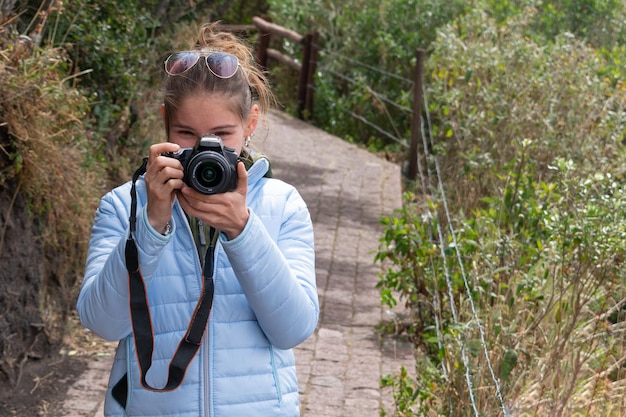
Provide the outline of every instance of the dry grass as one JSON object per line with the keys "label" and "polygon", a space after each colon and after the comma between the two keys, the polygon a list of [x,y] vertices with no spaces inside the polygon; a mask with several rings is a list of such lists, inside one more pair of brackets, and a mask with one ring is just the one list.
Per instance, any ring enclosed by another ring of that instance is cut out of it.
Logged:
{"label": "dry grass", "polygon": [[91,141],[89,130],[89,109],[87,101],[80,91],[70,85],[72,77],[67,73],[68,61],[61,49],[40,49],[23,40],[17,40],[0,51],[0,116],[5,134],[1,136],[0,147],[3,156],[0,160],[0,184],[16,184],[17,191],[23,195],[28,203],[29,214],[39,227],[42,243],[46,251],[54,251],[62,256],[54,268],[54,275],[64,291],[71,292],[78,271],[82,269],[94,209],[102,190],[104,182],[104,172],[97,156],[98,144]]}

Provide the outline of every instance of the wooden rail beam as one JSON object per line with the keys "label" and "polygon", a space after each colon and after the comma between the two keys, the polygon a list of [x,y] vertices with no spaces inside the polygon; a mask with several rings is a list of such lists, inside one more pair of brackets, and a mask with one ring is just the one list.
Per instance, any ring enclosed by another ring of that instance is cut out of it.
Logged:
{"label": "wooden rail beam", "polygon": [[278,25],[268,22],[259,17],[253,17],[252,22],[260,31],[269,33],[273,35],[283,37],[293,41],[297,43],[302,43],[304,37],[296,32],[290,30],[282,27]]}
{"label": "wooden rail beam", "polygon": [[279,62],[297,71],[301,71],[302,64],[291,57],[286,55],[275,49],[269,48],[266,51],[267,56],[274,59]]}
{"label": "wooden rail beam", "polygon": [[241,32],[249,32],[257,30],[257,27],[253,25],[243,24],[226,24],[221,26],[225,31],[234,32],[234,33]]}

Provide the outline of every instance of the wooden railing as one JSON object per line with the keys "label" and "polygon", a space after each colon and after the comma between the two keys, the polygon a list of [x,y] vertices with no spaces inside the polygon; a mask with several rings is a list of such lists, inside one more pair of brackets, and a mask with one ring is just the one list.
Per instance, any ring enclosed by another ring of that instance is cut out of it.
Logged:
{"label": "wooden railing", "polygon": [[[272,59],[299,72],[297,95],[298,108],[297,113],[301,119],[308,119],[312,114],[313,110],[314,84],[319,48],[319,33],[315,31],[303,35],[273,23],[268,18],[254,17],[251,25],[230,26],[231,31],[258,31],[258,40],[256,53],[258,65],[266,71],[268,65],[268,61]],[[407,167],[406,178],[410,181],[416,181],[419,168],[418,156],[423,150],[422,126],[423,80],[425,53],[423,49],[417,48],[416,55],[415,77],[413,81],[413,104],[411,120],[411,135],[407,157]],[[301,61],[270,47],[272,37],[284,38],[303,46],[302,57]]]}
{"label": "wooden railing", "polygon": [[[313,106],[314,82],[318,53],[318,45],[319,35],[317,31],[303,35],[275,24],[260,17],[254,17],[252,20],[253,25],[258,29],[259,35],[259,40],[257,48],[257,59],[260,66],[266,70],[270,58],[275,60],[299,72],[299,78],[297,94],[298,110],[298,116],[303,119],[307,118],[312,114]],[[301,44],[303,48],[302,59],[300,62],[292,57],[286,55],[275,49],[269,47],[272,36],[285,38],[297,44]]]}

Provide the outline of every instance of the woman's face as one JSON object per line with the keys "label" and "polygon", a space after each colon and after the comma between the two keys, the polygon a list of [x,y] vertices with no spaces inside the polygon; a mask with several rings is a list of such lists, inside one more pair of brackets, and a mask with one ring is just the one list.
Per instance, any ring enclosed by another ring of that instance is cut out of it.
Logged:
{"label": "woman's face", "polygon": [[187,97],[180,102],[180,107],[173,112],[169,126],[168,138],[170,142],[175,143],[184,148],[194,147],[200,137],[211,134],[221,137],[224,145],[235,149],[236,153],[240,155],[245,137],[253,133],[256,127],[258,116],[258,107],[254,105],[248,120],[241,120],[240,116],[231,110],[232,106],[228,99],[217,96],[206,96],[198,95]]}

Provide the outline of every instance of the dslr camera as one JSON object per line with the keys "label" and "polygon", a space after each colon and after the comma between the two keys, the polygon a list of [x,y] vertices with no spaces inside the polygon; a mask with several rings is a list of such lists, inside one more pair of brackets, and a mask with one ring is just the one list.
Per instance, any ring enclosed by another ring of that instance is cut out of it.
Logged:
{"label": "dslr camera", "polygon": [[208,195],[222,193],[235,189],[237,185],[237,170],[238,156],[233,148],[224,146],[220,137],[213,135],[207,135],[200,138],[194,148],[182,148],[175,152],[164,153],[163,155],[179,160],[183,166],[184,176],[184,183],[201,193]]}

